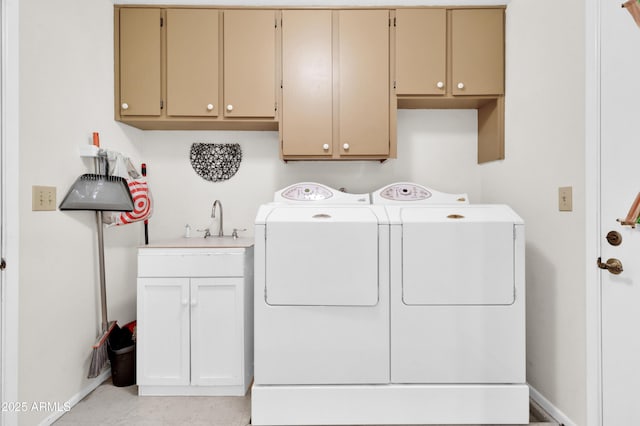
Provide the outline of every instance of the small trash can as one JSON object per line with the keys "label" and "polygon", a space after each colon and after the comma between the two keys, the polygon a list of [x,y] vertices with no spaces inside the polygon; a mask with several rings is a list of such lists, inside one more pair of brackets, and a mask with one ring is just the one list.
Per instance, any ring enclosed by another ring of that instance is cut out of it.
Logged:
{"label": "small trash can", "polygon": [[114,350],[113,351],[110,347],[108,351],[111,365],[112,379],[113,385],[117,387],[123,387],[133,385],[136,383],[136,345],[134,344],[123,348]]}

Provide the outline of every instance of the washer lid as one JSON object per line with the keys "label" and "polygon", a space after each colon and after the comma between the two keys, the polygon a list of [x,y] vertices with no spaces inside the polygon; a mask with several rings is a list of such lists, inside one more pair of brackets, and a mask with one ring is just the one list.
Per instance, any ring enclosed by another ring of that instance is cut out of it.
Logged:
{"label": "washer lid", "polygon": [[379,223],[378,217],[371,208],[367,207],[329,206],[275,206],[267,216],[266,221],[267,224],[278,223],[324,223],[328,222],[339,223]]}

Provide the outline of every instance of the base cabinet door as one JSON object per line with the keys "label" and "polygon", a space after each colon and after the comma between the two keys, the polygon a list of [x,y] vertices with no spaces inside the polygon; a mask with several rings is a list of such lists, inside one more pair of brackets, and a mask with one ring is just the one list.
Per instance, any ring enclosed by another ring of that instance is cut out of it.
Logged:
{"label": "base cabinet door", "polygon": [[242,278],[192,278],[191,283],[191,385],[197,385],[214,386],[219,385],[240,385],[242,381],[242,367],[243,323],[237,319],[242,318]]}
{"label": "base cabinet door", "polygon": [[190,343],[189,320],[189,278],[138,278],[137,358],[137,384],[150,386],[173,385],[188,385],[190,381]]}

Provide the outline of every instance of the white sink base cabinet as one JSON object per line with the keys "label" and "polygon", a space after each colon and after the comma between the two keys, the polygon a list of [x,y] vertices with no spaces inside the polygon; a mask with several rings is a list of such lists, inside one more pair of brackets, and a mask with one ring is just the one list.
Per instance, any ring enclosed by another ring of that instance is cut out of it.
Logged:
{"label": "white sink base cabinet", "polygon": [[139,249],[138,261],[137,308],[137,381],[139,395],[185,395],[238,396],[245,395],[253,375],[253,247],[241,248],[145,248]]}

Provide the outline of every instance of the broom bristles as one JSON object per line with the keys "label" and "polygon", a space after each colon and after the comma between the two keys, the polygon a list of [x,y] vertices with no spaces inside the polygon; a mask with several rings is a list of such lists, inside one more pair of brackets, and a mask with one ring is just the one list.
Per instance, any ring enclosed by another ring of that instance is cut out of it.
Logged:
{"label": "broom bristles", "polygon": [[106,365],[108,360],[107,345],[101,345],[93,348],[91,361],[88,376],[88,378],[94,378],[98,376]]}
{"label": "broom bristles", "polygon": [[98,376],[106,365],[108,361],[107,340],[109,335],[116,325],[116,320],[109,323],[107,328],[93,346],[91,361],[87,378],[94,378]]}

